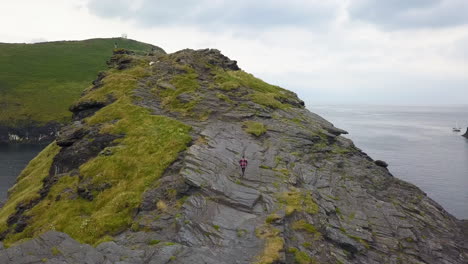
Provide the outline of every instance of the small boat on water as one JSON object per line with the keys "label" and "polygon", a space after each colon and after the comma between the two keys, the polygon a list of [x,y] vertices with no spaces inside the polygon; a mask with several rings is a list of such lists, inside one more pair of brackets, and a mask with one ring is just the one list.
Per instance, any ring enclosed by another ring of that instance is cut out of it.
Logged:
{"label": "small boat on water", "polygon": [[461,128],[458,126],[458,122],[456,122],[456,126],[452,128],[452,131],[455,132],[461,132]]}

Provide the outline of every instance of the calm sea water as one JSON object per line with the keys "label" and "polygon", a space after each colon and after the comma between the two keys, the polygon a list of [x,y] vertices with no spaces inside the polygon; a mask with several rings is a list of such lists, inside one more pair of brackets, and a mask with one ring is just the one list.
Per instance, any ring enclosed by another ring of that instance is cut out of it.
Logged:
{"label": "calm sea water", "polygon": [[29,163],[29,161],[37,155],[45,146],[41,145],[28,145],[6,144],[0,144],[0,201],[6,198],[8,189],[15,183],[17,177],[25,166]]}
{"label": "calm sea water", "polygon": [[[468,139],[460,136],[465,132],[468,125],[468,106],[460,107],[414,107],[392,106],[312,106],[307,109],[320,115],[338,127],[347,130],[350,134],[345,136],[354,141],[355,145],[367,153],[374,159],[380,159],[389,163],[389,169],[394,176],[412,183],[419,187],[448,211],[459,219],[468,219]],[[458,133],[451,131],[457,121],[462,128],[462,132]]]}

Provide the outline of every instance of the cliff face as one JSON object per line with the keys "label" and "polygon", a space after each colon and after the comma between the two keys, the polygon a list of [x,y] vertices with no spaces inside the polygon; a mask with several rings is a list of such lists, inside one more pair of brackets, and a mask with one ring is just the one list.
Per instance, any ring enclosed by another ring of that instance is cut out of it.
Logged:
{"label": "cliff face", "polygon": [[[375,162],[341,134],[347,133],[305,109],[302,101],[292,92],[267,84],[240,70],[236,63],[214,50],[184,50],[173,54],[145,57],[134,56],[124,53],[115,55],[111,61],[113,68],[98,78],[95,83],[71,109],[74,113],[74,122],[62,130],[60,137],[38,156],[20,176],[16,185],[10,190],[9,199],[0,212],[1,239],[10,248],[0,250],[0,259],[7,259],[7,263],[29,263],[30,259],[72,263],[377,263],[467,263],[466,230],[462,224],[416,187],[392,176],[381,162]],[[245,175],[241,177],[238,161],[244,154],[249,162]],[[17,242],[27,238],[35,238],[26,242]]]}

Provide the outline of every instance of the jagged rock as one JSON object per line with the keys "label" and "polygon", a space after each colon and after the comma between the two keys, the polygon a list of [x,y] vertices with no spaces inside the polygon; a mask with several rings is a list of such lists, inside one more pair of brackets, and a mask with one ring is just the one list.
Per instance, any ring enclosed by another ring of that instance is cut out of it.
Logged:
{"label": "jagged rock", "polygon": [[329,127],[324,128],[330,133],[334,135],[338,136],[342,134],[348,134],[348,132],[342,129],[337,128],[333,126]]}
{"label": "jagged rock", "polygon": [[462,136],[468,138],[468,127],[467,130]]}
{"label": "jagged rock", "polygon": [[[71,142],[71,145],[63,144],[59,154],[55,157],[52,165],[50,169],[50,175],[55,175],[69,172],[75,169],[79,168],[79,166],[87,161],[91,158],[96,156],[105,148],[111,145],[113,141],[119,137],[119,136],[107,134],[100,134],[98,128],[93,128],[95,129],[84,131],[81,127],[75,130],[71,127],[69,135],[74,138],[66,138],[63,140],[67,143]],[[90,137],[86,139],[84,136]],[[92,140],[88,139],[92,137]]]}
{"label": "jagged rock", "polygon": [[99,72],[96,79],[92,81],[93,87],[90,89],[94,90],[99,88],[103,86],[103,80],[107,75],[107,73],[105,72]]}
{"label": "jagged rock", "polygon": [[64,233],[50,231],[37,238],[7,249],[0,249],[0,258],[4,264],[16,264],[39,263],[47,262],[50,263],[80,263],[93,264],[104,263],[105,259],[103,255],[96,249],[88,245],[84,245],[77,242]]}
{"label": "jagged rock", "polygon": [[191,94],[187,93],[183,93],[179,95],[178,94],[177,99],[182,103],[187,103],[193,100],[194,98],[195,97]]}
{"label": "jagged rock", "polygon": [[80,120],[90,116],[106,105],[106,103],[101,102],[89,101],[85,101],[71,106],[69,110],[73,113],[73,120]]}
{"label": "jagged rock", "polygon": [[388,163],[387,163],[384,161],[380,160],[376,160],[374,163],[378,166],[386,168],[388,167]]}
{"label": "jagged rock", "polygon": [[61,132],[57,137],[56,139],[57,145],[64,147],[70,146],[75,142],[85,136],[87,132],[84,128],[83,124],[79,122],[74,122],[74,123],[68,126],[61,130]]}
{"label": "jagged rock", "polygon": [[158,82],[157,85],[162,88],[165,89],[175,90],[175,86],[168,82],[162,81],[160,82]]}
{"label": "jagged rock", "polygon": [[123,70],[131,67],[132,62],[133,60],[131,55],[132,55],[136,54],[132,51],[124,49],[114,49],[113,54],[113,56],[106,62],[109,67],[111,68],[115,68],[119,70]]}

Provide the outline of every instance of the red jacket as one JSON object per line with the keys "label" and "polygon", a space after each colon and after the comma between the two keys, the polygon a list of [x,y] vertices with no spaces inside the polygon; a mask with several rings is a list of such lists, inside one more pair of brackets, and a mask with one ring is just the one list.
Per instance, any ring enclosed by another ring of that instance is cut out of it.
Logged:
{"label": "red jacket", "polygon": [[245,159],[241,159],[239,162],[239,163],[241,167],[242,168],[246,168],[248,164],[248,161]]}

